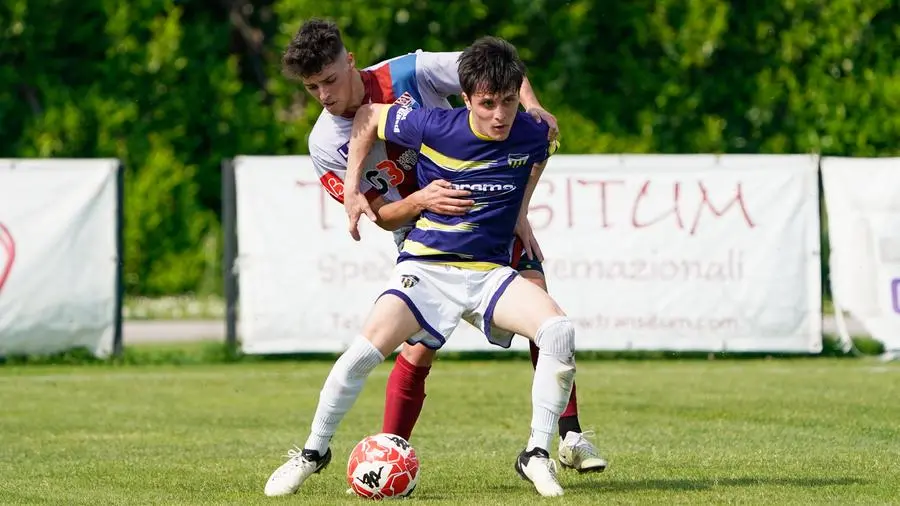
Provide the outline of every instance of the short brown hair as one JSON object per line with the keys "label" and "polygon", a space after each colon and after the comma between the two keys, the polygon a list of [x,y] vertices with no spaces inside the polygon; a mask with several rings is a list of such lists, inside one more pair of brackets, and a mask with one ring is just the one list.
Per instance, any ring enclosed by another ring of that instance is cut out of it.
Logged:
{"label": "short brown hair", "polygon": [[344,52],[344,47],[339,29],[334,22],[320,19],[310,19],[303,24],[285,50],[282,59],[283,72],[290,77],[297,78],[307,77],[321,72],[323,68],[332,63]]}
{"label": "short brown hair", "polygon": [[458,73],[462,91],[470,96],[476,92],[499,93],[519,90],[524,80],[526,70],[525,65],[519,57],[516,48],[508,42],[499,38],[487,36],[479,39],[463,51],[459,58]]}

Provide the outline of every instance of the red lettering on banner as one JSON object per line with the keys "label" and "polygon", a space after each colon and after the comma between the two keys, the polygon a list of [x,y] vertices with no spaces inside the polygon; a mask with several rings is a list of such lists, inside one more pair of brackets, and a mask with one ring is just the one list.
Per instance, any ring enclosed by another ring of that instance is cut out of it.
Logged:
{"label": "red lettering on banner", "polygon": [[[560,179],[539,181],[528,212],[533,226],[537,230],[554,226],[568,228],[598,228],[606,229],[625,226],[639,230],[669,225],[695,236],[701,228],[701,222],[739,217],[750,230],[758,225],[749,212],[742,182],[736,182],[731,189],[711,189],[702,181],[675,181],[668,184],[646,179],[638,188],[622,179],[604,179],[566,178],[564,192],[557,192]],[[562,223],[557,223],[558,217],[564,217]]]}
{"label": "red lettering on banner", "polygon": [[[319,216],[320,226],[323,231],[331,228],[326,219],[327,214],[326,211],[326,207],[328,204],[325,191],[321,191],[323,188],[322,184],[315,182],[296,181],[297,187],[304,188],[312,187],[318,189],[319,201]],[[343,194],[341,193],[339,200],[342,202]],[[341,192],[344,190],[341,186]]]}
{"label": "red lettering on banner", "polygon": [[0,294],[11,272],[16,255],[15,241],[9,229],[2,223],[0,223],[0,252],[4,253],[0,258]]}
{"label": "red lettering on banner", "polygon": [[674,215],[676,220],[677,226],[680,230],[684,228],[679,206],[679,195],[680,183],[677,182],[673,184],[673,206],[671,210],[648,222],[643,223],[639,223],[637,218],[638,212],[638,208],[643,198],[647,197],[651,181],[647,181],[641,188],[640,192],[635,199],[632,210],[632,224],[634,228],[645,228],[661,221],[670,215]]}
{"label": "red lettering on banner", "polygon": [[[540,204],[534,205],[535,200],[532,198],[532,204],[529,208],[529,219],[532,225],[536,229],[542,229],[547,227],[553,222],[554,216],[554,211],[552,206],[547,204]],[[555,192],[555,184],[549,180],[539,180],[535,188],[535,195],[541,188],[546,188],[548,195],[552,196]],[[571,196],[566,200],[571,202]],[[568,208],[571,214],[571,204]],[[571,227],[571,218],[570,220],[570,229]]]}
{"label": "red lettering on banner", "polygon": [[[607,194],[607,186],[611,184],[624,184],[624,180],[611,180],[591,181],[587,181],[579,179],[578,184],[585,186],[597,184],[600,188],[600,198],[601,208],[600,212],[601,218],[601,223],[603,228],[609,228],[610,226],[608,219],[608,208],[607,203],[608,199]],[[572,220],[570,218],[570,228],[572,224]]]}
{"label": "red lettering on banner", "polygon": [[722,217],[726,211],[738,202],[743,217],[749,228],[753,228],[756,226],[753,222],[748,212],[743,198],[742,187],[741,183],[737,183],[736,193],[733,199],[720,211],[714,207],[712,203],[709,199],[709,195],[708,191],[702,182],[697,182],[702,194],[702,200],[695,216],[694,222],[690,232],[692,236],[696,232],[704,205],[709,208],[716,217]]}
{"label": "red lettering on banner", "polygon": [[[695,236],[709,220],[738,219],[750,230],[759,225],[750,213],[743,184],[737,181],[730,189],[711,189],[702,181],[676,181],[664,183],[647,179],[638,186],[630,185],[623,179],[593,179],[572,177],[562,181],[558,178],[546,179],[538,182],[529,210],[529,217],[535,230],[561,226],[566,229],[627,227],[638,230],[670,226]],[[323,230],[334,228],[327,216],[338,211],[327,211],[330,198],[325,197],[326,193],[339,202],[343,200],[343,182],[329,171],[317,182],[296,181],[299,188],[316,187],[321,188],[319,202],[319,222]],[[386,162],[380,168],[392,184],[406,176]]]}

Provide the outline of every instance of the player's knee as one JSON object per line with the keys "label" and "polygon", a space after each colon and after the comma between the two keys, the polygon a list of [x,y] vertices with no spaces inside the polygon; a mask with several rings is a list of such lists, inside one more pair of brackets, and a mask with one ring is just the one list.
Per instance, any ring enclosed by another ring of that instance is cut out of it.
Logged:
{"label": "player's knee", "polygon": [[352,342],[348,348],[337,361],[333,370],[345,370],[344,377],[348,380],[354,381],[364,379],[385,359],[385,355],[365,337],[359,334]]}
{"label": "player's knee", "polygon": [[575,350],[575,330],[574,326],[569,318],[564,316],[557,316],[544,321],[539,328],[535,336],[535,343],[542,352],[553,355],[564,356],[568,356],[574,354]]}
{"label": "player's knee", "polygon": [[435,354],[435,350],[432,350],[425,346],[420,344],[414,345],[404,344],[401,350],[401,354],[407,362],[416,367],[428,367],[432,365]]}

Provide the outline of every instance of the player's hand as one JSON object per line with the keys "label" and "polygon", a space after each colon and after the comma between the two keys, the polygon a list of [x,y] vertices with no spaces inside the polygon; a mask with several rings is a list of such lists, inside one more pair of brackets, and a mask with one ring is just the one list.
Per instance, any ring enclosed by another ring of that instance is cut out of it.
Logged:
{"label": "player's hand", "polygon": [[345,187],[344,198],[344,205],[349,221],[349,232],[355,241],[360,241],[360,236],[358,226],[360,217],[364,214],[373,222],[377,222],[377,217],[365,195],[357,190],[348,192]]}
{"label": "player's hand", "polygon": [[557,120],[552,114],[540,107],[533,107],[526,110],[526,112],[531,116],[539,123],[543,121],[548,123],[549,128],[548,135],[548,141],[552,142],[558,138],[559,132]]}
{"label": "player's hand", "polygon": [[424,188],[418,191],[419,205],[423,210],[428,210],[438,214],[452,216],[460,216],[464,215],[471,209],[475,202],[465,197],[470,197],[471,192],[467,190],[454,189],[449,181],[443,180],[434,180]]}
{"label": "player's hand", "polygon": [[520,217],[517,222],[514,232],[518,236],[522,243],[526,254],[529,259],[536,260],[542,262],[544,261],[544,257],[540,247],[533,233],[530,223],[526,217]]}

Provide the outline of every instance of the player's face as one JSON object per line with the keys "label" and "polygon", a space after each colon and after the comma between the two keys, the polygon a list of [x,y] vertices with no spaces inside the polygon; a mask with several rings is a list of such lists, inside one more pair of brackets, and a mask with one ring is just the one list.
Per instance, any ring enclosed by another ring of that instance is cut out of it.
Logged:
{"label": "player's face", "polygon": [[474,92],[471,96],[463,95],[466,106],[470,109],[474,126],[479,133],[487,136],[493,140],[504,140],[508,137],[519,106],[519,96],[517,90],[501,93]]}
{"label": "player's face", "polygon": [[330,113],[336,115],[344,114],[349,108],[352,96],[352,80],[354,64],[353,54],[345,52],[333,62],[322,69],[319,73],[302,78],[302,82],[309,93]]}

